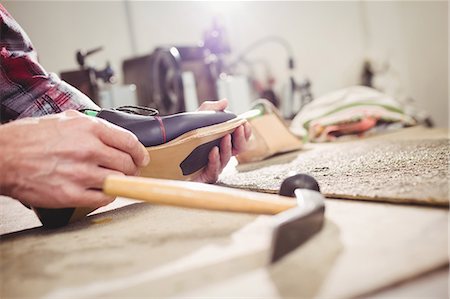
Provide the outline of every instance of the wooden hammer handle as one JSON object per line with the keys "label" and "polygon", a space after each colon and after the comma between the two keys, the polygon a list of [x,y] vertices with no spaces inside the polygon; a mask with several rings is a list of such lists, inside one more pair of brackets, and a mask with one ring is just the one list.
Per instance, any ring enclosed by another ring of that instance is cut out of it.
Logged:
{"label": "wooden hammer handle", "polygon": [[260,214],[276,214],[280,212],[294,207],[297,205],[294,198],[287,197],[273,194],[259,193],[199,183],[182,181],[166,180],[136,177],[118,176],[108,176],[104,182],[103,191],[107,195],[126,197],[140,200],[156,204],[160,204],[193,208],[212,210],[229,211]]}

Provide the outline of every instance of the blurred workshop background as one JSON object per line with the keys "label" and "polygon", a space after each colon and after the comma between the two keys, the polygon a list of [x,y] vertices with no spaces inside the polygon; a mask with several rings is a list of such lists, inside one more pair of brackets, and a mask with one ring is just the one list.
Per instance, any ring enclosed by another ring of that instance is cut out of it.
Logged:
{"label": "blurred workshop background", "polygon": [[[142,82],[130,82],[131,78],[145,82],[159,76],[159,82],[163,90],[159,94],[166,92],[169,99],[158,108],[166,113],[193,109],[197,103],[191,101],[197,97],[199,102],[208,98],[228,96],[235,110],[245,110],[248,101],[263,95],[288,106],[282,108],[286,117],[292,116],[299,109],[293,94],[299,92],[300,101],[306,101],[308,96],[317,97],[335,90],[376,80],[386,93],[415,100],[417,106],[429,112],[436,126],[448,126],[448,1],[339,1],[327,2],[309,1],[231,2],[113,1],[7,1],[2,3],[30,36],[39,54],[40,61],[48,71],[62,74],[93,67],[102,81],[114,81],[114,85],[135,83],[139,86]],[[138,98],[146,92],[136,95],[137,100],[122,90],[115,93],[123,98],[114,100],[99,97],[98,101],[105,106],[130,103],[153,104]],[[161,71],[159,75],[150,74],[148,78],[138,69],[148,65]],[[199,80],[211,80],[214,92],[199,90]],[[171,61],[167,56],[174,55],[181,65],[171,71]],[[154,53],[157,48],[163,51],[167,50],[159,62]],[[102,47],[101,51],[85,57],[86,51]],[[98,94],[110,88],[100,81]],[[181,92],[184,103],[178,106],[177,92]],[[172,46],[179,49],[179,53],[174,53]],[[184,74],[173,74],[180,69]],[[181,87],[173,86],[181,81]],[[110,77],[112,69],[115,80]],[[77,50],[80,57],[76,60]]]}

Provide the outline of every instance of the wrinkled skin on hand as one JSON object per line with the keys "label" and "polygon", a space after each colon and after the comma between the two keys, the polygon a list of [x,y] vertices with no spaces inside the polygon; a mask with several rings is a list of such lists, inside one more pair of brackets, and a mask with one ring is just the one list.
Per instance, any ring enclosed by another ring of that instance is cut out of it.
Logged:
{"label": "wrinkled skin on hand", "polygon": [[52,208],[69,207],[99,207],[109,203],[115,199],[100,192],[105,177],[112,174],[119,175],[136,175],[139,167],[147,165],[149,161],[148,152],[132,133],[101,119],[86,116],[76,111],[68,111],[46,117],[22,119],[0,126],[0,189],[1,193],[18,199],[25,204],[36,207]]}
{"label": "wrinkled skin on hand", "polygon": [[[244,151],[251,134],[251,128],[248,122],[246,123],[238,128],[232,133],[233,137],[229,134],[223,137],[220,143],[220,147],[214,147],[209,154],[208,160],[209,158],[208,164],[197,179],[198,182],[212,183],[216,182],[220,174],[229,161],[232,156]],[[211,110],[216,111],[223,111],[227,106],[229,102],[225,99],[218,101],[207,101],[202,103],[198,110],[199,111]],[[233,138],[233,144],[231,141]]]}

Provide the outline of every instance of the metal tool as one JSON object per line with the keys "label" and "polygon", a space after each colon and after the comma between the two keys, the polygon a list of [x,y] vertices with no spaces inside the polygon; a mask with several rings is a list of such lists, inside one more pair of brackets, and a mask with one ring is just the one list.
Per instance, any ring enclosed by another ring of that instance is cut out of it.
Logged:
{"label": "metal tool", "polygon": [[[273,234],[270,262],[275,262],[299,246],[320,230],[323,224],[325,207],[324,198],[315,179],[307,175],[301,174],[286,178],[280,188],[279,195],[248,191],[200,183],[137,177],[117,176],[108,176],[104,182],[103,191],[107,195],[127,197],[140,200],[155,204],[159,204],[200,209],[275,215],[276,224]],[[44,225],[54,224],[65,225],[83,214],[80,209],[34,209]],[[293,196],[297,200],[292,200]]]}

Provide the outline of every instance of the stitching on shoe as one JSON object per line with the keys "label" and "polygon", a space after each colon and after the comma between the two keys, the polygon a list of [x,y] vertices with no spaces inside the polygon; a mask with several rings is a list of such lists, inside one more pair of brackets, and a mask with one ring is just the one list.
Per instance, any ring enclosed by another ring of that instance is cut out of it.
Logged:
{"label": "stitching on shoe", "polygon": [[128,105],[124,106],[121,106],[114,109],[126,113],[133,114],[148,116],[154,116],[159,114],[159,111],[156,109],[148,107],[141,106]]}

